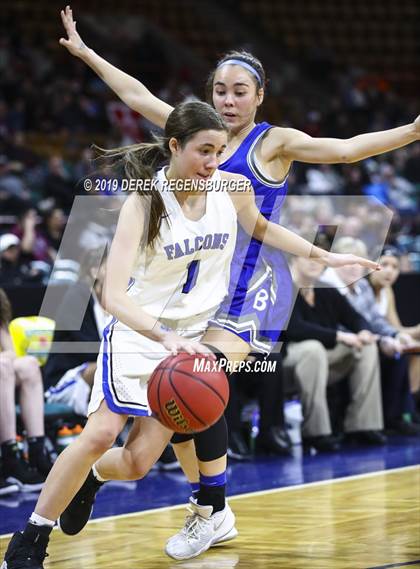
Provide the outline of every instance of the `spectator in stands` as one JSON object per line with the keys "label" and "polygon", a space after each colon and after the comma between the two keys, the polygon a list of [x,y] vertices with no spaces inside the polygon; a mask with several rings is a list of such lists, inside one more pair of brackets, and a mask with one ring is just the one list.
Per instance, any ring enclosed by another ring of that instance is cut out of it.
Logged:
{"label": "spectator in stands", "polygon": [[[410,416],[414,410],[414,404],[410,391],[408,373],[407,358],[402,355],[404,348],[404,335],[401,335],[396,327],[391,325],[387,318],[379,313],[373,292],[367,279],[362,278],[363,271],[339,268],[335,269],[327,268],[322,275],[320,280],[330,286],[335,287],[366,320],[372,333],[378,336],[380,350],[381,378],[385,427],[407,435],[416,435],[420,433],[420,427],[412,422]],[[368,255],[366,247],[362,241],[351,237],[343,237],[336,242],[334,250],[341,253],[350,253],[367,257]]]}
{"label": "spectator in stands", "polygon": [[[44,415],[44,410],[42,378],[37,360],[31,356],[17,357],[14,351],[13,344],[8,330],[8,326],[11,316],[11,307],[5,292],[0,288],[0,437],[3,475],[7,482],[17,484],[20,490],[24,492],[40,490],[47,475],[52,466],[51,459],[45,448]],[[15,388],[19,388],[21,414],[23,423],[27,434],[29,463],[23,458],[17,443],[16,410],[15,405]]]}
{"label": "spectator in stands", "polygon": [[[44,369],[44,384],[47,389],[46,394],[46,402],[51,403],[62,403],[71,407],[76,414],[86,416],[90,393],[96,368],[96,363],[99,344],[108,315],[102,307],[100,302],[105,273],[105,262],[98,268],[94,266],[94,261],[98,256],[98,250],[92,250],[87,252],[81,266],[79,282],[69,288],[65,294],[56,316],[56,329],[54,333],[53,341],[63,343],[86,345],[86,349],[79,352],[60,353],[54,352],[50,354]],[[87,302],[82,322],[77,321],[81,306],[85,306]]]}
{"label": "spectator in stands", "polygon": [[17,164],[13,165],[5,154],[0,154],[0,209],[2,213],[13,214],[16,210],[24,205],[29,203],[30,199],[30,192],[24,181],[16,169]]}
{"label": "spectator in stands", "polygon": [[292,445],[290,438],[285,427],[284,412],[284,399],[282,369],[282,354],[272,352],[266,360],[275,364],[275,368],[271,371],[260,372],[252,362],[262,359],[262,355],[248,356],[251,366],[250,370],[243,370],[230,376],[229,380],[230,386],[230,396],[228,406],[225,414],[229,430],[229,441],[228,456],[237,460],[249,459],[250,455],[250,450],[242,432],[241,415],[244,395],[258,398],[259,410],[259,431],[256,441],[256,451],[264,454],[289,455]]}
{"label": "spectator in stands", "polygon": [[0,236],[0,283],[12,285],[18,285],[27,282],[39,281],[41,277],[40,271],[31,268],[29,263],[25,261],[21,253],[21,243],[19,237],[11,233],[6,233]]}
{"label": "spectator in stands", "polygon": [[54,155],[49,158],[47,170],[44,182],[43,190],[46,197],[53,197],[56,201],[56,203],[66,211],[69,211],[72,205],[74,197],[74,183],[70,175],[65,166],[64,161],[61,155]]}
{"label": "spectator in stands", "polygon": [[[340,447],[333,437],[327,403],[327,385],[347,377],[351,396],[344,420],[344,430],[347,438],[360,444],[381,445],[387,441],[381,432],[383,427],[379,359],[374,335],[367,330],[368,325],[337,290],[317,287],[323,268],[309,259],[293,258],[292,263],[292,273],[296,287],[300,287],[284,339],[288,341],[284,366],[292,369],[294,380],[300,390],[304,417],[302,432],[303,443],[320,451],[335,451]],[[343,331],[340,326],[350,331]]]}
{"label": "spectator in stands", "polygon": [[[372,287],[375,297],[379,313],[387,318],[387,319],[399,332],[399,340],[407,350],[413,347],[415,343],[420,343],[420,324],[413,326],[403,326],[401,322],[397,311],[394,293],[392,287],[398,278],[400,271],[400,252],[394,247],[386,246],[382,253],[380,261],[383,268],[380,275],[369,275],[369,281]],[[413,356],[410,360],[410,380],[411,390],[416,400],[420,401],[420,358]]]}
{"label": "spectator in stands", "polygon": [[48,249],[48,255],[51,262],[54,262],[58,252],[65,227],[66,222],[66,218],[62,209],[54,206],[43,213],[43,220],[41,228],[41,234],[47,243]]}
{"label": "spectator in stands", "polygon": [[47,241],[38,227],[40,220],[36,209],[32,207],[25,207],[19,214],[17,224],[13,227],[11,232],[15,234],[20,240],[21,254],[28,262],[35,261],[42,261],[50,264],[52,260],[49,254]]}

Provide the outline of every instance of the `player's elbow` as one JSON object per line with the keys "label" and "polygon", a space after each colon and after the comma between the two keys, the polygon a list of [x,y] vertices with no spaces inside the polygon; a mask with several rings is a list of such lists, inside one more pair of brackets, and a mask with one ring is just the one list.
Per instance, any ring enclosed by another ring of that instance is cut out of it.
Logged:
{"label": "player's elbow", "polygon": [[116,316],[116,312],[118,312],[118,307],[121,306],[121,301],[118,294],[112,291],[108,291],[104,288],[102,294],[101,303],[104,309],[111,315]]}
{"label": "player's elbow", "polygon": [[338,158],[337,162],[340,163],[350,164],[351,163],[357,162],[360,158],[357,153],[357,149],[356,149],[354,144],[349,140],[344,140],[338,149]]}

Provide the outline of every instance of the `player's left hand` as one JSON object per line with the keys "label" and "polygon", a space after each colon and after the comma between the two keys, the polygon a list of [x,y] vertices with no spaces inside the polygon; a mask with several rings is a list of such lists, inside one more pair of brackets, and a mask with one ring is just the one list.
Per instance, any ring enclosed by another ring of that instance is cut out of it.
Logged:
{"label": "player's left hand", "polygon": [[351,254],[341,254],[335,253],[327,252],[319,261],[328,267],[337,268],[350,265],[359,265],[365,268],[372,270],[380,270],[381,266],[376,262]]}

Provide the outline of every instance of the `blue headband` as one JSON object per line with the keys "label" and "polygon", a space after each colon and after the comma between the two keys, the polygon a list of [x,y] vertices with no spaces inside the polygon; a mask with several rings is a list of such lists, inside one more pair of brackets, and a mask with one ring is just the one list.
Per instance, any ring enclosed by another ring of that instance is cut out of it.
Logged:
{"label": "blue headband", "polygon": [[244,68],[254,75],[256,78],[260,87],[262,87],[262,79],[259,73],[249,64],[241,60],[235,59],[231,59],[224,61],[217,66],[217,69],[225,65],[238,65]]}

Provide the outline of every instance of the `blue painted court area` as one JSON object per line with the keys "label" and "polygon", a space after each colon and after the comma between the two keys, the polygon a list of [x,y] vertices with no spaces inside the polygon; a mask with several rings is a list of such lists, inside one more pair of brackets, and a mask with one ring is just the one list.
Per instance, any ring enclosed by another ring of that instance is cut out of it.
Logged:
{"label": "blue painted court area", "polygon": [[[228,493],[231,495],[303,484],[320,481],[420,464],[420,438],[392,437],[386,446],[371,448],[346,448],[339,453],[328,455],[302,455],[301,447],[295,447],[293,458],[259,458],[249,463],[231,463],[229,467]],[[180,470],[168,473],[153,470],[145,480],[137,482],[109,482],[100,490],[95,506],[94,517],[110,516],[178,504],[186,503],[190,493],[184,477]],[[21,494],[0,498],[0,535],[21,529],[32,512],[37,498],[37,494]]]}

